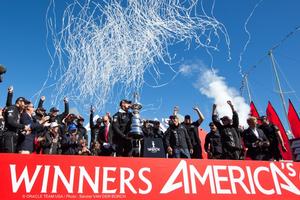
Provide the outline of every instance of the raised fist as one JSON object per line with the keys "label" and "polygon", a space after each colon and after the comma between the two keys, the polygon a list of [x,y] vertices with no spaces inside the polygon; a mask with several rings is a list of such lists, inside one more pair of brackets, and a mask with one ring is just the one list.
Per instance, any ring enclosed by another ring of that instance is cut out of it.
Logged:
{"label": "raised fist", "polygon": [[46,99],[46,97],[45,96],[41,96],[40,100],[41,99],[43,101],[47,100]]}
{"label": "raised fist", "polygon": [[9,86],[8,88],[8,92],[11,93],[13,92],[13,86]]}
{"label": "raised fist", "polygon": [[68,103],[68,98],[66,97],[64,97],[64,102],[67,103]]}

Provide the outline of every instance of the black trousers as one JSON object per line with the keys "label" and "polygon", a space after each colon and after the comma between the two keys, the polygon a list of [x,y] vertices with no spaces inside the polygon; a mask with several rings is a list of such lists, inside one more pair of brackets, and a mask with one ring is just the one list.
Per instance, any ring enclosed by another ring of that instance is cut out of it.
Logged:
{"label": "black trousers", "polygon": [[18,134],[15,132],[11,131],[7,131],[3,133],[2,143],[3,145],[1,149],[2,149],[2,152],[7,153],[16,153],[17,151],[17,142],[18,136],[17,138]]}
{"label": "black trousers", "polygon": [[193,154],[191,154],[191,158],[194,159],[203,159],[202,153],[202,149],[200,145],[194,145],[193,148]]}
{"label": "black trousers", "polygon": [[119,157],[131,157],[132,155],[132,142],[131,140],[119,139],[116,144],[116,156]]}

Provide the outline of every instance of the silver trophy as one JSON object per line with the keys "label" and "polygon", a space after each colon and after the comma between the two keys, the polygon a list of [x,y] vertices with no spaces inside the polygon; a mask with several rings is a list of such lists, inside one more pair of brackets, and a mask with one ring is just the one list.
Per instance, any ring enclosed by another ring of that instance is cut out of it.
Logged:
{"label": "silver trophy", "polygon": [[140,114],[139,114],[142,107],[141,103],[138,102],[138,95],[136,92],[134,95],[134,100],[131,106],[132,111],[133,115],[132,119],[131,128],[129,135],[129,137],[132,137],[134,139],[139,139],[143,138],[142,124],[140,117]]}

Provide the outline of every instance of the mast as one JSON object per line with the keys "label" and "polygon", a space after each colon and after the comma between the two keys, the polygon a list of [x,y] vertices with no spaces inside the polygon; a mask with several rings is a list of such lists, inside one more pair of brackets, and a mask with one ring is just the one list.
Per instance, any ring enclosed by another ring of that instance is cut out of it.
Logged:
{"label": "mast", "polygon": [[291,127],[288,119],[288,114],[286,105],[284,96],[282,88],[280,82],[278,73],[275,62],[274,57],[272,50],[273,49],[271,49],[268,54],[269,55],[271,59],[272,65],[274,72],[277,84],[279,91],[279,93],[282,103],[285,114],[286,119],[289,127],[290,132],[291,131]]}
{"label": "mast", "polygon": [[248,79],[248,74],[245,74],[244,77],[247,90],[249,102],[249,105],[252,101],[252,97],[250,91]]}

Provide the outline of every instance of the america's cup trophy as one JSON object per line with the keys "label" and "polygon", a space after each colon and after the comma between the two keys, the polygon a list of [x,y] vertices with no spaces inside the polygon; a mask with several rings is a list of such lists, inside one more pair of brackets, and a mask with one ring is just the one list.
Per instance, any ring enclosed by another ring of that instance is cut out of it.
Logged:
{"label": "america's cup trophy", "polygon": [[138,94],[136,93],[134,93],[134,100],[131,106],[132,111],[133,115],[132,119],[131,128],[129,135],[131,137],[134,139],[142,139],[143,137],[142,126],[142,122],[140,118],[140,114],[139,114],[142,107],[141,103],[138,102]]}

